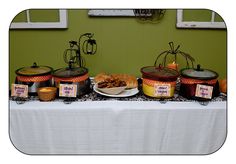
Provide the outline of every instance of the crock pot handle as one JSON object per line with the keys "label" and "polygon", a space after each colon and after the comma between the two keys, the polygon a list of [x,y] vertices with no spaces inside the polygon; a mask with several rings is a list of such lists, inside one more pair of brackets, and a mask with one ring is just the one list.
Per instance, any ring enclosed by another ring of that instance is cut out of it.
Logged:
{"label": "crock pot handle", "polygon": [[197,66],[197,69],[195,70],[199,71],[203,71],[203,69],[201,69],[201,65],[199,63]]}
{"label": "crock pot handle", "polygon": [[160,65],[154,69],[158,69],[156,70],[161,69],[163,68],[162,64],[158,64]]}
{"label": "crock pot handle", "polygon": [[69,60],[69,68],[71,71],[72,68],[73,60]]}
{"label": "crock pot handle", "polygon": [[37,68],[38,66],[36,62],[35,61],[31,67],[32,68]]}

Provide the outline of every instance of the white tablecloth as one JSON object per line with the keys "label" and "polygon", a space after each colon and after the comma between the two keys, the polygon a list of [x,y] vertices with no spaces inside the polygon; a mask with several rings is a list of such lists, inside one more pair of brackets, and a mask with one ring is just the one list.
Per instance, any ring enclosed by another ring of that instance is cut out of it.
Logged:
{"label": "white tablecloth", "polygon": [[67,105],[60,102],[42,102],[34,101],[19,105],[10,100],[10,137],[12,142],[17,149],[27,154],[208,154],[213,152],[220,148],[224,142],[226,137],[226,102],[210,102],[207,106],[203,106],[196,102],[168,102],[165,104],[155,101],[151,102],[115,101],[103,101],[77,102]]}

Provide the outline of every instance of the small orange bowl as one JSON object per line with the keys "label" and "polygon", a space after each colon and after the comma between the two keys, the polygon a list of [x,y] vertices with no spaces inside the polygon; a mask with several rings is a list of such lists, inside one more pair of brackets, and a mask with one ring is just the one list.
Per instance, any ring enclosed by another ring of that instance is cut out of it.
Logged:
{"label": "small orange bowl", "polygon": [[57,88],[55,87],[41,87],[40,89],[39,87],[37,91],[39,99],[42,101],[50,101],[54,100],[56,96]]}

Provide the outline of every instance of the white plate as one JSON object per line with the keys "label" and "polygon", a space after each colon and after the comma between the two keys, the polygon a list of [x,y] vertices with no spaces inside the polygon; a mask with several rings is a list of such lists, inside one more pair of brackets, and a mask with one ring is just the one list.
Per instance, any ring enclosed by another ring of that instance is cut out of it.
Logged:
{"label": "white plate", "polygon": [[113,95],[107,94],[102,92],[97,89],[97,85],[93,85],[95,86],[93,88],[95,92],[101,95],[111,97],[129,97],[137,94],[139,91],[137,88],[129,89],[127,89],[120,93],[121,94]]}

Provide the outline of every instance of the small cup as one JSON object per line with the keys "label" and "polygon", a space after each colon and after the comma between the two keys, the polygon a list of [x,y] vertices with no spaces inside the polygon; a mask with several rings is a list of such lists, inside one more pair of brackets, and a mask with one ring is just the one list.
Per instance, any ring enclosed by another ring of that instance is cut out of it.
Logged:
{"label": "small cup", "polygon": [[38,88],[37,92],[38,94],[39,99],[42,101],[51,101],[55,99],[56,95],[57,88],[55,87],[41,87],[43,88]]}

